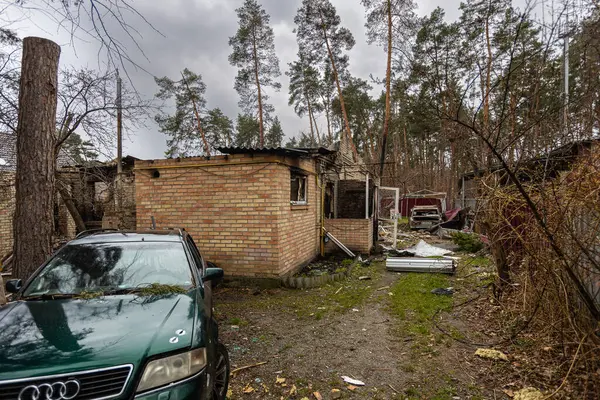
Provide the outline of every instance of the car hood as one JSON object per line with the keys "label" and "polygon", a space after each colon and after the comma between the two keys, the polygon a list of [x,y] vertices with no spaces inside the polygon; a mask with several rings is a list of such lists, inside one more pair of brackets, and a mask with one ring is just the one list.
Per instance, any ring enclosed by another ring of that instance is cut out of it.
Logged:
{"label": "car hood", "polygon": [[188,347],[200,338],[201,323],[198,319],[197,291],[191,291],[186,294],[144,297],[135,295],[107,296],[90,300],[74,299],[35,301],[17,301],[0,308],[0,380],[56,374],[126,364],[140,365],[147,357]]}

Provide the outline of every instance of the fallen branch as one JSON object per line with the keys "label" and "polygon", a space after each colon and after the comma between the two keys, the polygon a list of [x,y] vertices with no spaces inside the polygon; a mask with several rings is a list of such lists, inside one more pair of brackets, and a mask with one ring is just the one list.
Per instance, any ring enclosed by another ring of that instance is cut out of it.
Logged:
{"label": "fallen branch", "polygon": [[244,370],[262,365],[266,364],[267,362],[266,360],[265,362],[261,362],[254,364],[241,367],[235,369],[230,372],[230,375],[233,375],[238,372]]}

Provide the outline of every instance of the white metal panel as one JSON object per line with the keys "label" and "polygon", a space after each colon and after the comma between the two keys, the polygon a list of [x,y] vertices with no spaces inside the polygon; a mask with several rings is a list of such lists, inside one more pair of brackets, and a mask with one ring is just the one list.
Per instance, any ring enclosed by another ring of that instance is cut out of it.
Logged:
{"label": "white metal panel", "polygon": [[454,262],[452,259],[443,259],[405,257],[388,257],[386,260],[386,268],[388,271],[399,272],[415,272],[438,273],[442,273],[453,274],[455,269]]}

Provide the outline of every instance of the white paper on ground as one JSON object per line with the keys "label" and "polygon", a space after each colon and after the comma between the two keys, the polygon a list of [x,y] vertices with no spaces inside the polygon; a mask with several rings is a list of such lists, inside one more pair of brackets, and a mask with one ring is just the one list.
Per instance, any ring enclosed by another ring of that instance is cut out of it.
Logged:
{"label": "white paper on ground", "polygon": [[416,254],[414,255],[420,257],[439,256],[443,256],[447,254],[451,254],[452,251],[445,249],[433,246],[429,244],[422,240],[421,240],[414,246],[404,250]]}
{"label": "white paper on ground", "polygon": [[345,382],[351,384],[355,386],[364,386],[365,384],[365,383],[359,380],[354,379],[346,376],[341,376],[341,377],[344,381]]}

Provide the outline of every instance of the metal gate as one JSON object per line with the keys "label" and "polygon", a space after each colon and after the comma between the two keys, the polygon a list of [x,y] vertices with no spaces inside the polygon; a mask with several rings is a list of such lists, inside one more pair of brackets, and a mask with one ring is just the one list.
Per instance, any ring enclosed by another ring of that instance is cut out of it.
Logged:
{"label": "metal gate", "polygon": [[398,222],[399,212],[399,197],[400,189],[391,187],[378,187],[378,216],[379,226],[378,228],[380,237],[386,242],[390,243],[395,250],[397,247]]}

